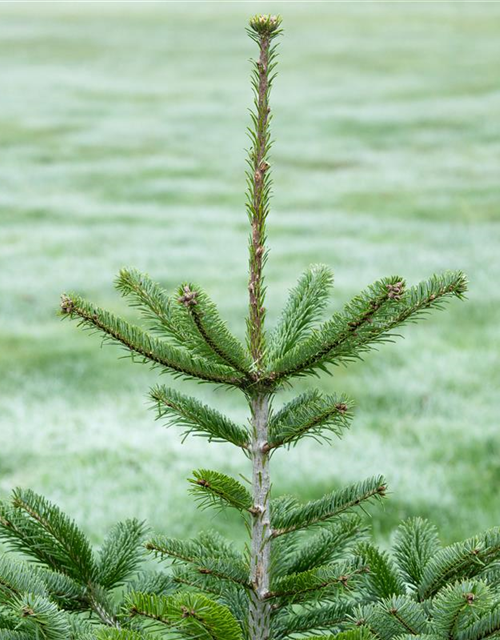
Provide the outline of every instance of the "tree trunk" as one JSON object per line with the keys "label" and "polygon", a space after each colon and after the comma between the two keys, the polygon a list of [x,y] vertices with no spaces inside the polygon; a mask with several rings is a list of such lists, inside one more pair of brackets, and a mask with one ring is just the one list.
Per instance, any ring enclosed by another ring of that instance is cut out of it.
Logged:
{"label": "tree trunk", "polygon": [[266,450],[269,412],[267,395],[260,394],[251,399],[251,405],[253,426],[252,459],[253,464],[252,485],[254,504],[254,512],[252,526],[252,532],[250,566],[250,580],[254,589],[251,595],[249,614],[250,640],[268,640],[270,636],[270,605],[266,600],[266,596],[270,589],[270,518],[269,497],[270,491],[269,454]]}
{"label": "tree trunk", "polygon": [[252,514],[250,564],[250,577],[251,589],[248,626],[250,640],[270,640],[271,607],[267,598],[270,588],[270,484],[268,439],[269,393],[259,388],[258,383],[265,369],[265,335],[264,331],[265,309],[265,289],[263,281],[263,270],[266,259],[265,240],[266,236],[265,225],[269,207],[270,183],[267,158],[270,145],[269,128],[270,115],[269,96],[271,80],[269,76],[273,68],[271,42],[278,30],[280,21],[275,16],[257,16],[249,22],[254,32],[253,38],[259,45],[259,59],[255,63],[252,81],[256,108],[251,119],[256,130],[251,130],[252,146],[249,156],[250,169],[247,174],[249,185],[247,207],[251,223],[251,233],[249,251],[249,286],[248,347],[254,363],[253,377],[256,385],[249,401],[251,410],[253,431],[251,448],[253,505]]}

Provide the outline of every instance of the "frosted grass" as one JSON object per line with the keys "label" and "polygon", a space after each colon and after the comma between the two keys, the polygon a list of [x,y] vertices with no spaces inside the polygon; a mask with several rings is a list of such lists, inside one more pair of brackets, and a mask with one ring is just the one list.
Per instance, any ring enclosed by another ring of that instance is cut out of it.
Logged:
{"label": "frosted grass", "polygon": [[[198,511],[186,496],[186,479],[195,467],[206,466],[237,474],[239,457],[227,447],[193,439],[183,446],[175,429],[166,431],[147,408],[146,394],[157,375],[118,357],[121,352],[85,335],[55,316],[60,292],[77,290],[102,305],[135,318],[111,285],[122,265],[137,266],[171,289],[185,279],[200,281],[220,306],[232,329],[242,337],[246,303],[247,224],[243,199],[245,130],[250,99],[247,58],[253,53],[241,26],[258,4],[86,5],[7,5],[0,6],[0,84],[3,96],[0,117],[0,368],[0,491],[4,496],[16,484],[43,492],[73,514],[97,541],[112,521],[132,515],[146,518],[157,530],[183,536],[211,526],[241,537],[244,533],[230,514],[219,520]],[[419,513],[433,518],[448,541],[499,523],[500,441],[498,436],[499,262],[500,145],[497,130],[500,96],[498,76],[500,9],[492,4],[314,4],[269,5],[269,10],[284,11],[286,31],[273,103],[275,200],[269,227],[268,319],[274,322],[291,286],[308,263],[325,262],[335,271],[334,310],[377,277],[397,272],[413,282],[446,268],[462,268],[471,278],[469,302],[453,304],[424,324],[403,329],[406,341],[384,347],[349,369],[340,368],[319,383],[323,390],[349,393],[357,402],[352,432],[329,448],[308,441],[274,458],[276,492],[298,492],[305,500],[369,474],[385,473],[392,493],[384,506],[371,508],[374,532],[383,539],[400,518]],[[193,385],[193,394],[245,422],[246,410],[239,396]]]}

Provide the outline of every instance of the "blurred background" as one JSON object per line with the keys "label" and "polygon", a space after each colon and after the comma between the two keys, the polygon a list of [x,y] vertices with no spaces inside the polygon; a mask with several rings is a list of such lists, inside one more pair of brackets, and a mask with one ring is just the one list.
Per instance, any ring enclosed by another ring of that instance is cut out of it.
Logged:
{"label": "blurred background", "polygon": [[[269,224],[268,319],[273,324],[290,288],[307,264],[323,261],[335,271],[334,310],[376,278],[397,273],[413,282],[445,269],[463,269],[471,279],[469,299],[402,331],[405,338],[318,382],[322,390],[346,392],[356,399],[356,416],[349,436],[330,447],[307,441],[274,457],[274,490],[310,499],[341,485],[381,472],[388,478],[390,497],[370,510],[374,534],[383,542],[399,519],[418,514],[432,518],[447,542],[500,523],[499,345],[500,141],[500,3],[191,3],[145,4],[138,3],[4,3],[0,5],[0,362],[0,495],[6,496],[15,485],[32,488],[62,505],[98,543],[107,527],[118,519],[137,514],[157,530],[181,537],[211,527],[242,540],[245,531],[229,513],[215,519],[211,512],[199,512],[187,494],[187,478],[197,466],[248,474],[248,461],[231,447],[191,438],[182,445],[179,432],[155,421],[145,396],[159,375],[124,358],[117,347],[100,348],[100,340],[57,318],[60,293],[73,290],[132,320],[136,316],[114,290],[112,282],[121,265],[136,266],[171,289],[185,279],[199,281],[216,300],[234,332],[243,338],[246,309],[247,220],[244,207],[246,129],[251,99],[248,59],[256,52],[245,32],[246,19],[255,12],[282,13],[284,20],[279,72],[272,97],[275,195]],[[193,394],[244,422],[248,413],[240,395],[193,385]]]}

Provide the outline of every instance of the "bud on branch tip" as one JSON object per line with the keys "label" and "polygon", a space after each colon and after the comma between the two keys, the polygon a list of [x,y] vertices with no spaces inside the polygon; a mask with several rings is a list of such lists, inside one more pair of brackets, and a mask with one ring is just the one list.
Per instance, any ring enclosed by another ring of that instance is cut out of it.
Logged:
{"label": "bud on branch tip", "polygon": [[194,306],[197,305],[197,292],[191,289],[189,285],[184,285],[181,290],[181,294],[179,298],[178,297],[178,302],[182,304],[186,307]]}
{"label": "bud on branch tip", "polygon": [[71,298],[64,294],[61,297],[60,307],[61,311],[61,313],[66,314],[70,314],[72,313],[74,308],[74,304]]}
{"label": "bud on branch tip", "polygon": [[249,24],[251,29],[257,33],[261,35],[269,35],[277,32],[281,24],[282,20],[281,16],[267,15],[261,15],[257,14],[251,18]]}

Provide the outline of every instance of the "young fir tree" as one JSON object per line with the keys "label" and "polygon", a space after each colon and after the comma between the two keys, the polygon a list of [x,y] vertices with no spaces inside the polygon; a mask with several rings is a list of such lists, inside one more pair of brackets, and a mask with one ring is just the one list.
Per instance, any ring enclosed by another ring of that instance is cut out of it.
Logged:
{"label": "young fir tree", "polygon": [[[147,531],[144,524],[134,519],[118,523],[110,530],[98,553],[94,552],[87,538],[75,523],[50,502],[30,490],[17,490],[13,492],[11,502],[0,502],[0,536],[13,551],[23,554],[28,561],[0,555],[0,640],[91,640],[106,640],[115,638],[119,630],[130,626],[129,616],[124,614],[126,600],[132,592],[139,591],[159,596],[174,592],[177,587],[171,576],[159,571],[145,570],[143,566],[144,556],[143,542]],[[133,640],[134,636],[119,635]]]}
{"label": "young fir tree", "polygon": [[[171,581],[159,574],[128,590],[124,603],[113,590],[129,580],[137,565],[140,524],[131,524],[111,536],[97,559],[76,525],[52,505],[33,493],[14,493],[13,504],[1,506],[0,533],[13,546],[46,567],[32,579],[38,590],[29,587],[29,565],[0,569],[0,638],[146,638],[149,634],[211,640],[272,640],[324,631],[342,640],[387,639],[404,635],[426,635],[459,640],[480,640],[500,632],[500,611],[495,564],[500,558],[499,533],[494,531],[460,545],[439,549],[433,533],[419,522],[402,527],[396,549],[397,568],[389,557],[361,539],[366,535],[353,511],[386,494],[385,479],[375,476],[302,505],[292,497],[271,498],[270,462],[276,449],[297,444],[302,438],[340,436],[350,423],[352,403],[346,396],[307,391],[275,412],[271,410],[274,395],[297,378],[328,370],[328,366],[348,363],[391,336],[392,329],[417,318],[452,297],[462,298],[467,287],[463,273],[447,273],[408,289],[400,276],[378,280],[325,322],[319,323],[333,279],[327,266],[309,267],[291,293],[276,327],[266,336],[263,272],[266,260],[266,228],[271,190],[269,151],[271,145],[269,96],[276,65],[275,39],[280,33],[280,18],[256,15],[250,22],[249,34],[260,50],[252,76],[255,99],[250,136],[247,207],[250,224],[249,303],[246,346],[231,334],[208,295],[196,284],[183,283],[172,297],[146,275],[127,269],[121,271],[116,285],[147,317],[150,332],[132,325],[75,295],[63,295],[61,312],[125,348],[135,357],[177,377],[239,389],[249,404],[250,428],[240,425],[194,398],[162,385],[150,391],[162,418],[210,441],[226,441],[239,448],[252,464],[251,488],[215,470],[194,471],[190,490],[205,503],[237,509],[249,527],[250,543],[244,555],[216,534],[205,534],[188,541],[158,536],[146,542],[146,549],[175,563]],[[88,611],[98,627],[81,629],[73,611]],[[71,625],[62,631],[58,624]]]}
{"label": "young fir tree", "polygon": [[[305,437],[342,433],[351,419],[351,403],[343,396],[325,396],[316,391],[304,393],[275,413],[269,412],[272,399],[284,384],[302,376],[326,370],[328,365],[351,361],[373,346],[387,339],[392,329],[432,308],[440,306],[447,297],[464,295],[466,284],[463,273],[446,273],[407,290],[401,276],[391,277],[376,282],[325,323],[314,326],[326,304],[332,278],[329,268],[321,266],[308,269],[293,289],[276,328],[266,338],[264,270],[267,254],[265,243],[271,191],[269,152],[271,146],[269,97],[276,69],[276,38],[280,33],[280,18],[260,15],[250,21],[249,33],[260,51],[251,77],[255,95],[250,134],[252,145],[248,160],[247,209],[251,227],[249,250],[249,307],[246,348],[229,331],[212,301],[198,285],[184,282],[172,298],[146,276],[130,269],[120,272],[117,287],[144,311],[156,335],[135,327],[75,295],[63,296],[62,312],[128,348],[130,352],[182,378],[194,379],[240,389],[249,403],[252,427],[248,430],[191,397],[161,385],[151,391],[160,413],[189,432],[205,435],[211,440],[225,440],[240,448],[252,461],[252,482],[250,492],[238,480],[204,469],[197,472],[192,482],[193,491],[209,500],[222,501],[249,516],[251,539],[248,558],[241,557],[207,540],[199,551],[198,544],[159,538],[148,543],[148,548],[173,559],[192,561],[204,575],[243,587],[248,598],[248,614],[242,622],[252,640],[267,640],[270,636],[272,613],[279,613],[285,604],[299,600],[301,591],[309,592],[321,584],[330,591],[353,579],[363,568],[332,564],[313,569],[297,552],[284,576],[272,565],[272,547],[289,549],[299,531],[333,520],[356,505],[384,496],[387,487],[382,477],[374,477],[305,505],[286,499],[271,505],[270,460],[275,449],[292,444]],[[156,600],[138,598],[133,607],[136,614],[162,618],[163,605]],[[227,640],[240,636],[240,625],[235,625]],[[193,607],[193,620],[198,615]]]}
{"label": "young fir tree", "polygon": [[436,529],[425,520],[415,518],[402,523],[397,530],[392,553],[382,552],[369,543],[359,544],[357,551],[361,560],[371,567],[358,603],[349,612],[345,629],[362,630],[368,637],[384,640],[414,637],[455,640],[481,640],[500,636],[500,527],[460,542],[442,548]]}

